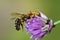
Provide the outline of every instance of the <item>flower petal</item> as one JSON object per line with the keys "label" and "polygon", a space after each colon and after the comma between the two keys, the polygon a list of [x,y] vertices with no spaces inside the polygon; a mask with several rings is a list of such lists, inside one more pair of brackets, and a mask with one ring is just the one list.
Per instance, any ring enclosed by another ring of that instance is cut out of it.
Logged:
{"label": "flower petal", "polygon": [[46,25],[43,27],[42,26],[42,31],[48,31],[49,25],[50,24]]}
{"label": "flower petal", "polygon": [[40,13],[41,17],[45,19],[46,20],[48,20],[48,17],[39,10],[38,9],[38,13]]}
{"label": "flower petal", "polygon": [[49,27],[48,31],[51,31],[53,25],[53,21],[51,19],[49,23]]}

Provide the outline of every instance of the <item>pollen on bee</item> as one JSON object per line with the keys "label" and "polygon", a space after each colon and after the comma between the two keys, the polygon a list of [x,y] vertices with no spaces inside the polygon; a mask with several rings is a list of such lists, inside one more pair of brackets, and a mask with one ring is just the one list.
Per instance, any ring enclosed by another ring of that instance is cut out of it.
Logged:
{"label": "pollen on bee", "polygon": [[35,12],[31,12],[27,15],[31,18],[30,19],[36,16],[40,16],[40,14],[38,12],[34,11]]}

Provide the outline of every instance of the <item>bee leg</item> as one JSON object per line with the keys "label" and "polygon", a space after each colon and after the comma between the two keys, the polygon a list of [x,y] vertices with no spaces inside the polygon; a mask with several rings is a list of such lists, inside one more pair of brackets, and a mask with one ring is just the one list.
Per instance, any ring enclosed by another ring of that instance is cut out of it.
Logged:
{"label": "bee leg", "polygon": [[22,23],[20,24],[22,27],[23,30],[23,24]]}

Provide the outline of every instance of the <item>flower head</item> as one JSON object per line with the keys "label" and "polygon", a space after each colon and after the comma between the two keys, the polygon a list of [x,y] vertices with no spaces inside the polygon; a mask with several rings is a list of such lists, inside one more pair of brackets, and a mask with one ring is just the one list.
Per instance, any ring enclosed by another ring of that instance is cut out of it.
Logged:
{"label": "flower head", "polygon": [[47,33],[51,31],[53,25],[53,21],[50,19],[48,19],[48,17],[44,15],[41,11],[39,11],[37,12],[41,15],[40,16],[36,16],[31,19],[27,19],[26,22],[25,26],[28,32],[32,34],[32,38],[41,38]]}

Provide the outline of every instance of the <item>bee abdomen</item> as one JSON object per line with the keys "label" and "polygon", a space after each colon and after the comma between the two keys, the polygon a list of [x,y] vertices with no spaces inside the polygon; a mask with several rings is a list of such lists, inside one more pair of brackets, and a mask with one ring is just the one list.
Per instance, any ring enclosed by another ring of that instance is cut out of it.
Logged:
{"label": "bee abdomen", "polygon": [[16,30],[20,30],[20,28],[21,20],[17,18],[15,21],[15,24]]}
{"label": "bee abdomen", "polygon": [[20,26],[18,25],[15,26],[17,31],[21,30],[20,29]]}

